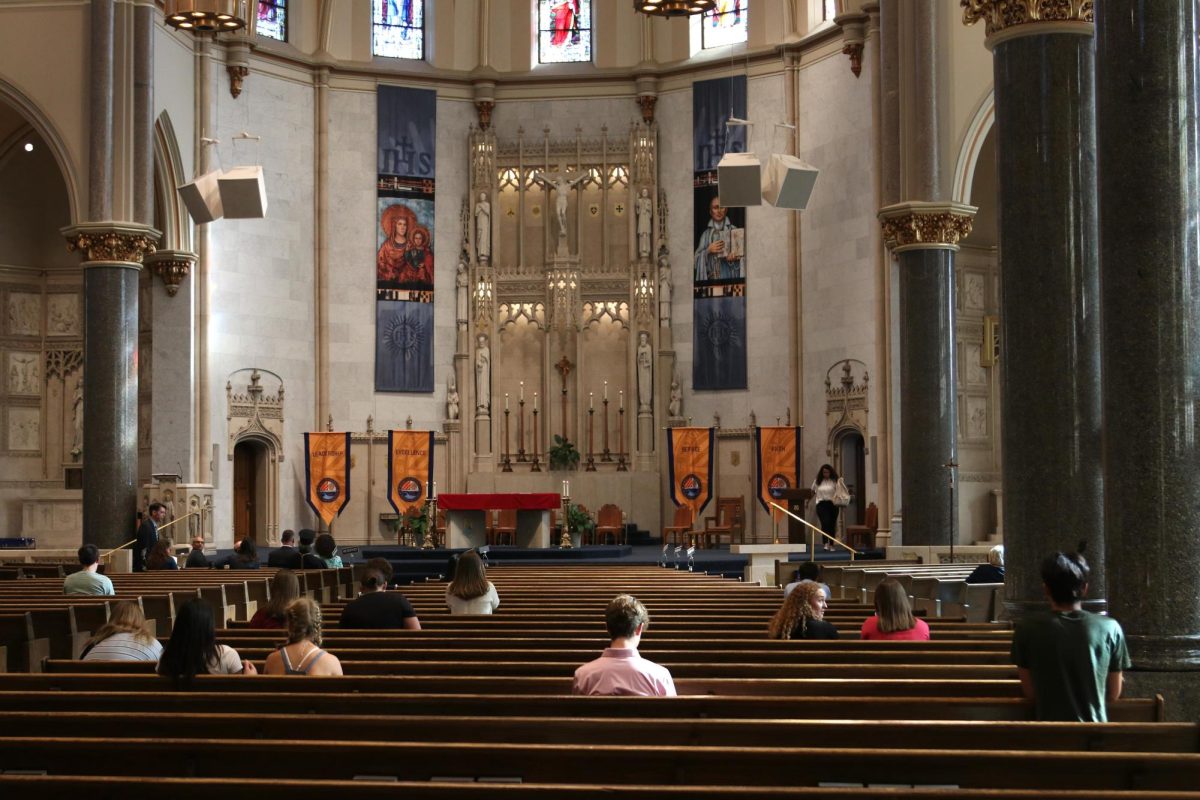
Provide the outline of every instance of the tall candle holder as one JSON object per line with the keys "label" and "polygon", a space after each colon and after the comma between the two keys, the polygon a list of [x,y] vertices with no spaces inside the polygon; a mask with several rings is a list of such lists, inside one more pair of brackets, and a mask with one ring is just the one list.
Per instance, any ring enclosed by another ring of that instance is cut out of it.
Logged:
{"label": "tall candle holder", "polygon": [[533,431],[532,442],[533,446],[531,472],[541,472],[539,457],[540,445],[539,439],[540,437],[540,428],[538,423],[539,409],[535,406],[532,411],[532,418]]}
{"label": "tall candle holder", "polygon": [[510,444],[510,411],[507,407],[507,402],[504,412],[504,452],[502,460],[502,472],[512,472]]}
{"label": "tall candle holder", "polygon": [[588,408],[588,452],[585,471],[596,471],[594,455],[594,408]]}
{"label": "tall candle holder", "polygon": [[611,462],[612,460],[610,453],[609,440],[608,414],[607,412],[609,401],[607,397],[602,400],[603,408],[603,424],[602,428],[603,436],[602,438],[603,448],[601,459],[602,462]]}
{"label": "tall candle holder", "polygon": [[571,549],[573,545],[570,534],[569,515],[570,497],[565,493],[561,496],[562,514],[561,534],[559,545],[560,549]]}
{"label": "tall candle holder", "polygon": [[624,450],[625,439],[624,428],[624,423],[625,409],[623,405],[618,409],[618,424],[617,429],[618,453],[617,472],[623,472],[628,471],[626,461]]}
{"label": "tall candle holder", "polygon": [[421,546],[422,550],[430,550],[435,548],[434,537],[434,530],[436,523],[437,499],[435,495],[427,496],[425,513],[428,515],[428,520],[425,533],[424,540]]}
{"label": "tall candle holder", "polygon": [[524,424],[525,418],[525,414],[524,409],[525,403],[523,396],[518,402],[519,407],[518,422],[518,441],[517,462],[526,462],[525,448],[524,446],[525,440],[525,428]]}

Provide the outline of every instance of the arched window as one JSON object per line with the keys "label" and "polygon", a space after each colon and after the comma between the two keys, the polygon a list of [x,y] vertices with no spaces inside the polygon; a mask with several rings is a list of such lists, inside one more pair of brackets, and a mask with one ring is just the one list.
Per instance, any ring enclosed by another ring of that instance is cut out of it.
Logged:
{"label": "arched window", "polygon": [[272,39],[283,42],[288,41],[287,15],[288,11],[287,0],[258,0],[255,24],[255,32],[258,36]]}
{"label": "arched window", "polygon": [[372,51],[375,55],[387,57],[419,60],[424,58],[423,42],[424,36],[424,0],[373,0],[373,26]]}
{"label": "arched window", "polygon": [[591,0],[538,0],[538,63],[588,62],[592,60]]}
{"label": "arched window", "polygon": [[701,19],[702,47],[706,49],[746,42],[748,37],[748,10],[749,0],[717,0],[715,8],[705,13]]}

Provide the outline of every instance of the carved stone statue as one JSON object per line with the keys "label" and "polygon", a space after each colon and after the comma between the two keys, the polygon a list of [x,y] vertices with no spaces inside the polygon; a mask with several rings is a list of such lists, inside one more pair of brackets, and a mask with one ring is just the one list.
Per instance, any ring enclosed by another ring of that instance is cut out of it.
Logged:
{"label": "carved stone statue", "polygon": [[668,406],[668,415],[673,418],[677,418],[681,416],[682,410],[682,392],[677,376],[673,376],[670,391],[670,398]]}
{"label": "carved stone statue", "polygon": [[637,379],[638,400],[639,404],[638,411],[642,413],[652,411],[653,385],[653,355],[649,333],[641,330],[636,353]]}
{"label": "carved stone statue", "polygon": [[653,203],[649,196],[647,188],[642,188],[636,202],[636,228],[638,247],[638,256],[644,258],[649,258],[651,250]]}
{"label": "carved stone statue", "polygon": [[455,373],[452,370],[448,377],[447,386],[447,420],[458,420],[460,413],[460,397],[457,389]]}
{"label": "carved stone statue", "polygon": [[491,388],[490,384],[491,372],[491,356],[488,335],[480,333],[477,338],[477,346],[475,356],[476,394],[476,412],[480,415],[486,415],[490,413],[491,397]]}
{"label": "carved stone statue", "polygon": [[83,447],[83,415],[84,391],[82,377],[77,383],[73,399],[73,425],[74,433],[70,452],[77,461],[81,455]]}
{"label": "carved stone statue", "polygon": [[566,218],[568,203],[568,193],[571,188],[585,178],[587,174],[582,172],[570,173],[565,172],[565,168],[561,166],[559,171],[550,173],[538,171],[532,177],[556,191],[555,207],[559,228],[558,237],[564,240],[567,236]]}
{"label": "carved stone statue", "polygon": [[672,291],[671,268],[668,249],[665,245],[660,246],[658,254],[659,310],[660,326],[665,327],[670,327],[671,315]]}
{"label": "carved stone statue", "polygon": [[491,252],[491,207],[486,194],[481,192],[475,210],[476,236],[476,252],[479,260],[489,260]]}
{"label": "carved stone statue", "polygon": [[469,280],[467,263],[468,255],[465,249],[460,255],[456,273],[456,320],[459,325],[465,327],[469,319],[469,310],[468,306],[469,296],[469,289],[468,284]]}

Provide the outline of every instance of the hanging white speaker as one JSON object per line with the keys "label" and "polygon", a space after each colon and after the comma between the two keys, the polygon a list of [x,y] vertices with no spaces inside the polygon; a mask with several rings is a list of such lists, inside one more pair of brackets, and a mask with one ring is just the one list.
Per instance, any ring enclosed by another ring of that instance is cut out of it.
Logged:
{"label": "hanging white speaker", "polygon": [[780,208],[800,210],[805,209],[811,197],[819,171],[818,169],[793,156],[784,154],[772,154],[762,177],[761,191],[763,199],[772,205]]}
{"label": "hanging white speaker", "polygon": [[195,224],[202,224],[215,221],[223,216],[223,209],[218,180],[221,174],[221,170],[215,170],[197,177],[193,182],[179,186],[177,190]]}
{"label": "hanging white speaker", "polygon": [[225,171],[219,178],[220,195],[225,218],[264,218],[267,210],[267,197],[262,166],[238,166]]}
{"label": "hanging white speaker", "polygon": [[760,185],[762,169],[760,160],[753,153],[726,153],[718,164],[718,189],[721,205],[725,207],[760,206],[762,201]]}

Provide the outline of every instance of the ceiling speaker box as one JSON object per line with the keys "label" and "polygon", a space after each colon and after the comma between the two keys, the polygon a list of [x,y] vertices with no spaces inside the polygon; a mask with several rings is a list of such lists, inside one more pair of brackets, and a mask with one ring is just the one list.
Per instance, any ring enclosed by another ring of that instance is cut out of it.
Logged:
{"label": "ceiling speaker box", "polygon": [[225,218],[264,218],[267,210],[267,197],[262,166],[237,166],[224,172],[219,179],[220,194]]}
{"label": "ceiling speaker box", "polygon": [[223,217],[223,206],[218,184],[218,180],[221,174],[220,170],[215,170],[198,177],[193,181],[177,188],[178,192],[194,222],[199,224],[212,222]]}
{"label": "ceiling speaker box", "polygon": [[779,208],[801,210],[805,209],[811,197],[819,171],[818,169],[793,156],[784,154],[772,154],[767,166],[763,173],[761,188],[763,198],[770,204]]}
{"label": "ceiling speaker box", "polygon": [[718,164],[718,188],[721,205],[725,207],[761,206],[761,161],[752,153],[726,153]]}

